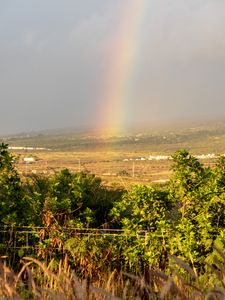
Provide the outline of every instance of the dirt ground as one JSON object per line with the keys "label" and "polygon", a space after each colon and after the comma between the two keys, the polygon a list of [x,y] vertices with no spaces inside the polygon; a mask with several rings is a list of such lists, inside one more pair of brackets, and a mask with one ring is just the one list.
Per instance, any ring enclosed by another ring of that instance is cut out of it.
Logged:
{"label": "dirt ground", "polygon": [[[149,160],[149,153],[145,152],[129,152],[107,151],[85,151],[81,152],[67,151],[29,151],[15,151],[13,154],[18,157],[16,167],[20,174],[52,174],[65,168],[67,168],[73,172],[85,171],[93,173],[98,176],[100,176],[106,185],[120,185],[126,187],[134,184],[143,183],[147,184],[153,182],[163,182],[169,178],[171,174],[171,160]],[[35,160],[32,162],[25,162],[26,158],[32,158]]]}

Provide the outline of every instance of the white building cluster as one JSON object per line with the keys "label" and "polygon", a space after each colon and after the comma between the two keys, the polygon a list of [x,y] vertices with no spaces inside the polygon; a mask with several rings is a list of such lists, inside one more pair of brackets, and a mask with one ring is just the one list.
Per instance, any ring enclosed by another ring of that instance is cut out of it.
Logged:
{"label": "white building cluster", "polygon": [[211,159],[216,158],[216,155],[214,153],[210,153],[205,155],[203,154],[194,156],[198,159]]}
{"label": "white building cluster", "polygon": [[[145,160],[154,161],[171,160],[172,158],[171,156],[165,155],[149,155],[149,157],[147,158],[143,157],[131,158],[128,159],[128,158],[123,159],[123,161],[147,161]],[[207,153],[209,154],[193,155],[198,159],[213,159],[217,157],[216,154],[212,153]]]}
{"label": "white building cluster", "polygon": [[40,147],[30,147],[16,146],[9,146],[8,149],[11,150],[51,150],[46,148]]}
{"label": "white building cluster", "polygon": [[155,155],[150,155],[148,158],[148,160],[158,160],[156,161],[161,160],[166,160],[171,159],[171,156],[162,155],[158,155],[154,156]]}

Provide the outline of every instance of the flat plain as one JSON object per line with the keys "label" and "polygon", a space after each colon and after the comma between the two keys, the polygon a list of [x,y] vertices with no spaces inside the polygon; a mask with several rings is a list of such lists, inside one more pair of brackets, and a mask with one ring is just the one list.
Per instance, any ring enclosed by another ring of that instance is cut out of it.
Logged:
{"label": "flat plain", "polygon": [[[153,182],[163,182],[169,179],[171,174],[171,166],[172,162],[171,157],[176,150],[182,149],[186,149],[192,154],[198,156],[205,155],[204,159],[200,158],[205,164],[214,164],[215,160],[217,156],[225,153],[225,122],[214,122],[205,124],[178,125],[159,129],[132,131],[117,135],[104,135],[97,132],[89,131],[79,133],[72,130],[59,131],[23,134],[12,136],[3,137],[4,142],[8,144],[12,152],[17,158],[17,168],[20,174],[52,174],[62,169],[67,168],[74,172],[84,171],[93,173],[102,178],[104,184],[109,185],[118,185],[127,188],[131,185],[140,183],[149,184]],[[32,157],[31,161],[26,159]]]}

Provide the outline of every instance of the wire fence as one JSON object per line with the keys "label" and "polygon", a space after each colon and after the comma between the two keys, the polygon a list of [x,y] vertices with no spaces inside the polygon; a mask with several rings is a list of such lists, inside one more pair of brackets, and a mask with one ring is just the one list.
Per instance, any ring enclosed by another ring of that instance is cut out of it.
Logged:
{"label": "wire fence", "polygon": [[21,227],[13,226],[0,226],[0,255],[7,254],[7,252],[16,251],[23,249],[27,254],[27,249],[30,252],[38,250],[40,241],[45,239],[52,238],[57,238],[61,239],[65,241],[70,238],[77,237],[96,237],[96,238],[104,236],[105,237],[117,238],[118,237],[127,238],[134,237],[132,238],[143,237],[145,240],[147,236],[147,231],[142,230],[137,233],[125,230],[117,229],[91,228],[67,228],[37,227],[19,226]]}

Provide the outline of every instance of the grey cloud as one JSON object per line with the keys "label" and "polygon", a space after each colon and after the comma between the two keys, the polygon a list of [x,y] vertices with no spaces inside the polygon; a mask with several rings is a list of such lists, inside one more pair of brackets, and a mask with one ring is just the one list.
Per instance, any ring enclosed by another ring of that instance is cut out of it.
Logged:
{"label": "grey cloud", "polygon": [[[60,0],[0,1],[0,102],[1,106],[0,133],[26,131],[57,127],[87,125],[94,126],[97,119],[101,118],[99,106],[103,103],[102,90],[107,83],[107,76],[113,64],[116,36],[120,31],[120,25],[126,15],[126,9],[131,0]],[[225,2],[221,0],[154,0],[148,2],[136,43],[138,54],[134,62],[133,78],[129,103],[129,114],[127,119],[128,123],[172,120],[188,117],[198,118],[198,116],[221,115],[225,107],[224,95],[225,61],[225,39],[223,38],[225,26]]]}

